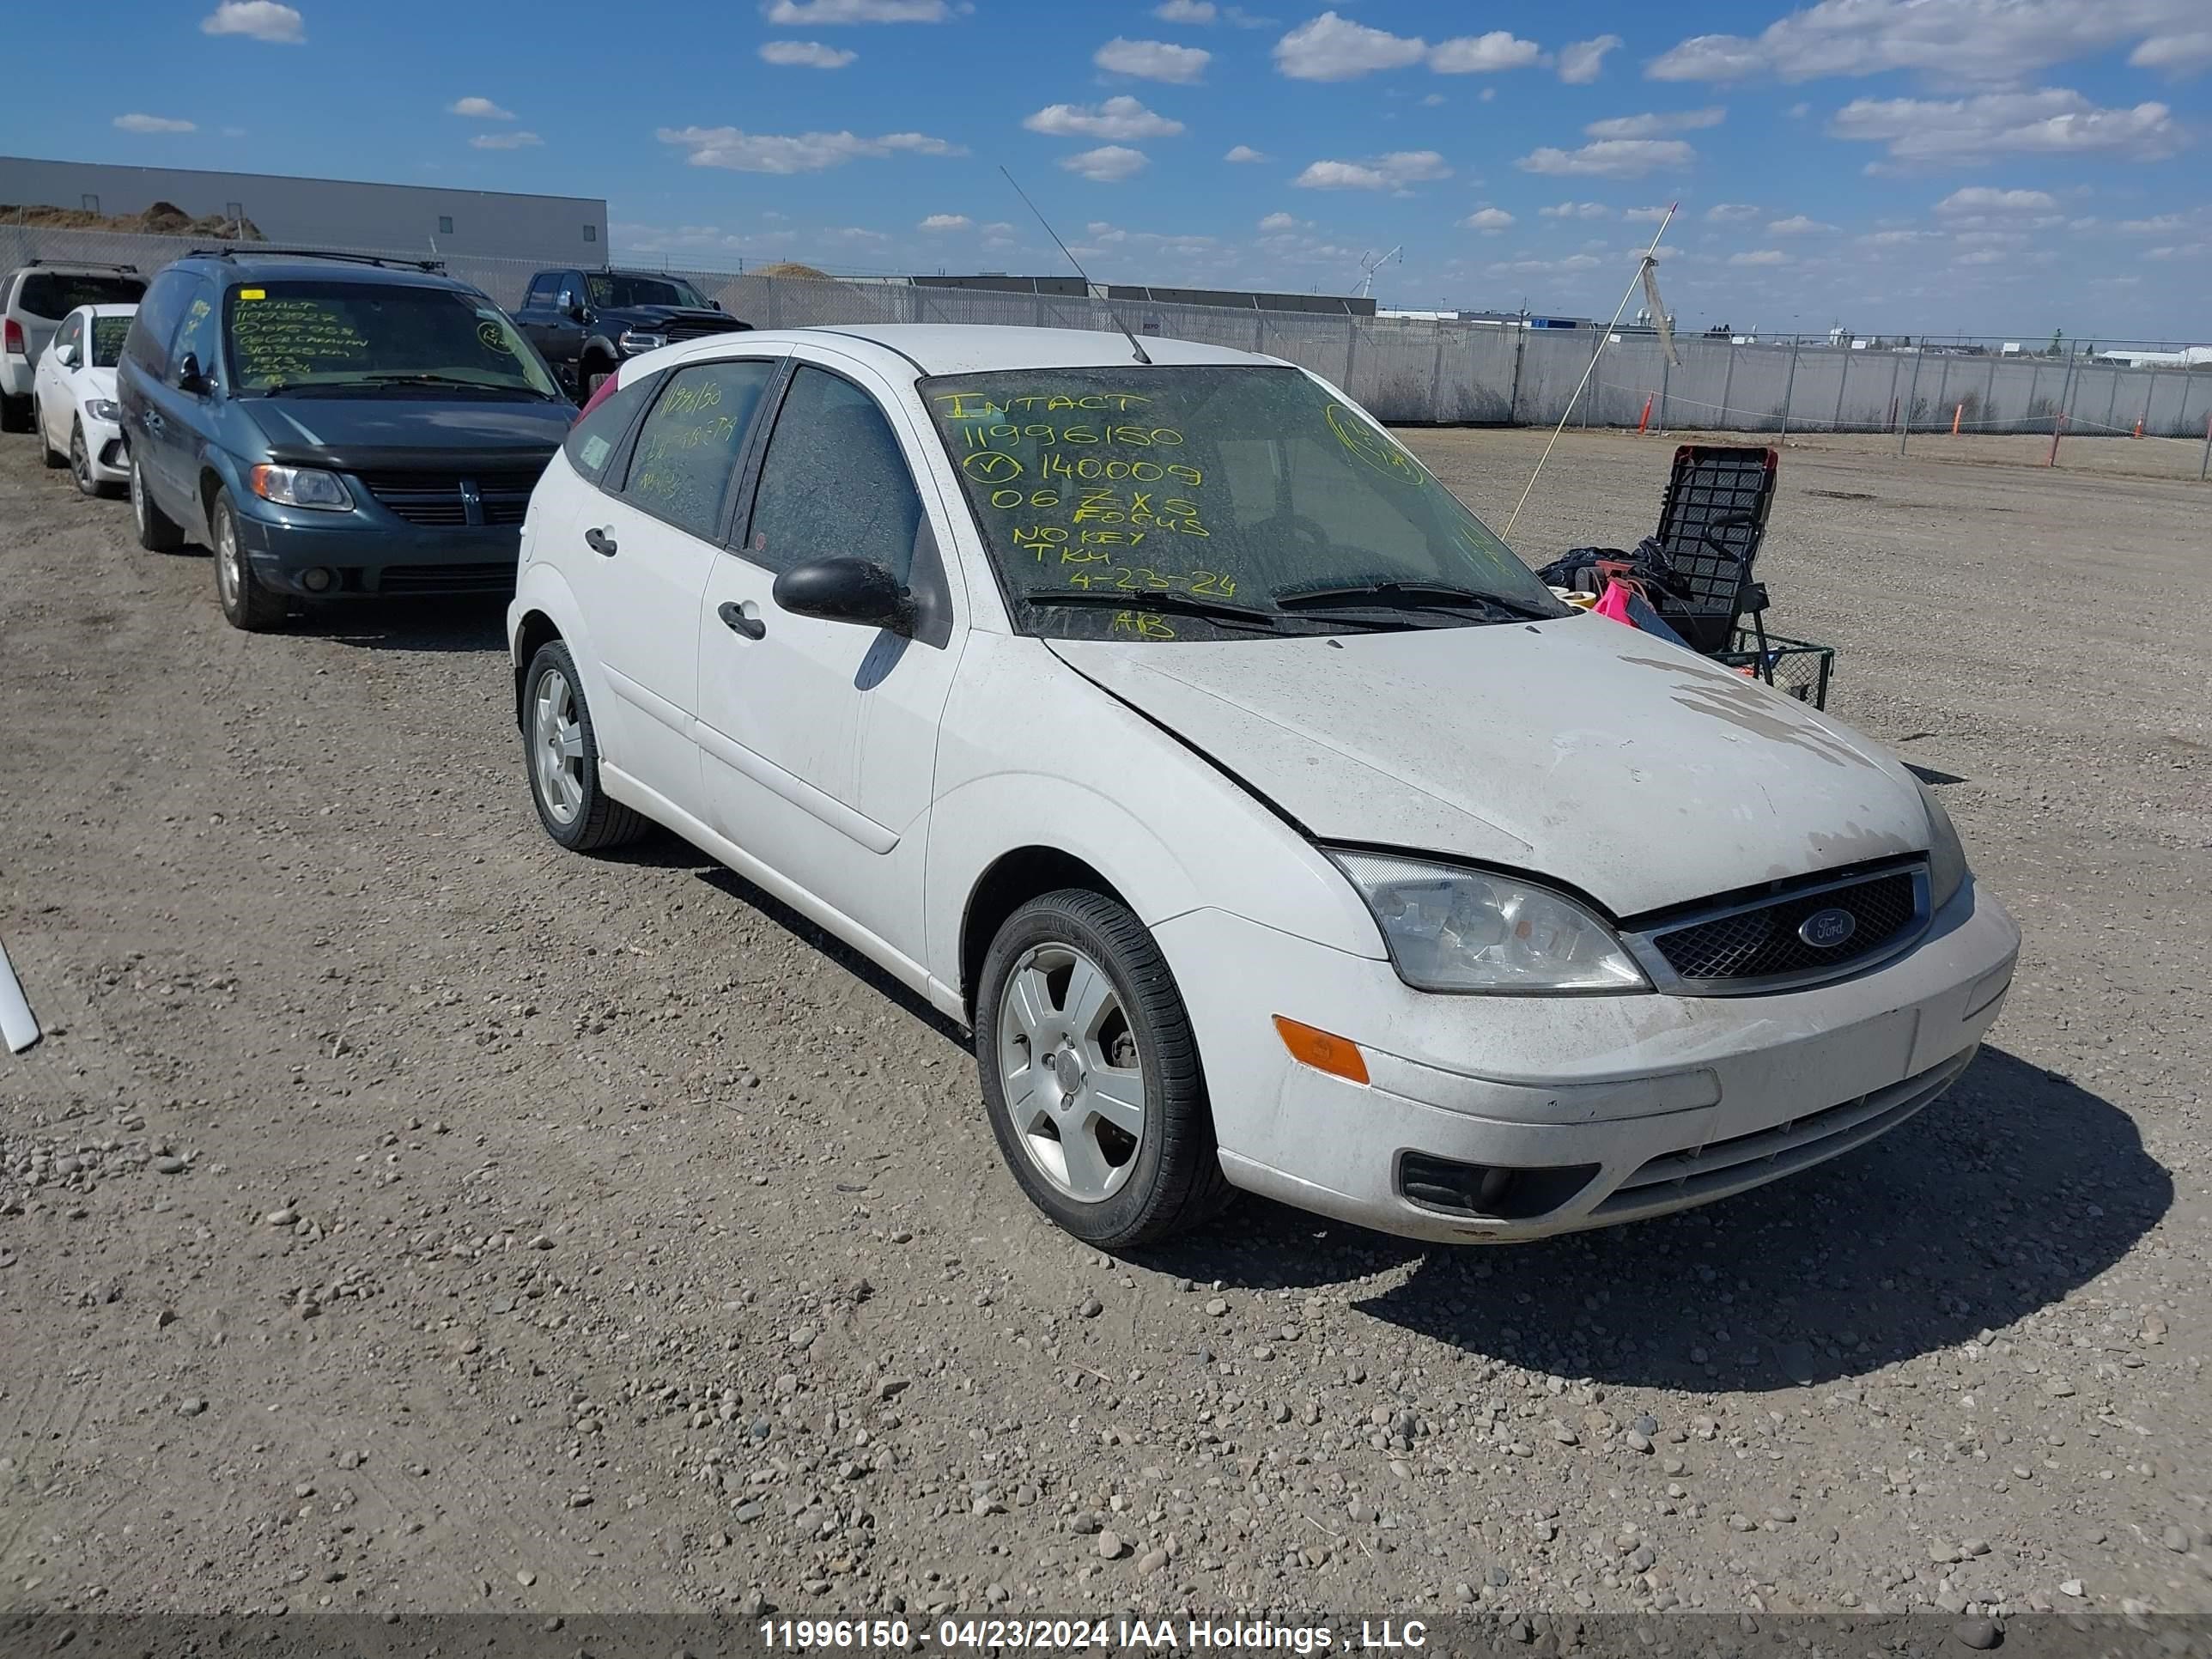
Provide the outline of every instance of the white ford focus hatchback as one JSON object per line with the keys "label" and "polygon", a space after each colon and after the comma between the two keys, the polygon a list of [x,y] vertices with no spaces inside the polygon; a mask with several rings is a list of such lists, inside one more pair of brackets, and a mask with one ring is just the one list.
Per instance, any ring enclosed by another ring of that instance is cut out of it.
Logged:
{"label": "white ford focus hatchback", "polygon": [[1853,1149],[1920,1111],[1966,1068],[2009,987],[2020,937],[2002,907],[1973,882],[1945,811],[1897,761],[1824,715],[1647,635],[1560,605],[1504,544],[1343,393],[1293,365],[1226,349],[1097,332],[887,325],[725,335],[640,356],[601,388],[534,493],[509,623],[527,774],[541,822],[562,846],[588,852],[662,823],[848,942],[975,1033],[984,1109],[1014,1177],[1053,1220],[1098,1246],[1133,1246],[1197,1221],[1237,1188],[1384,1231],[1437,1240],[1513,1240],[1647,1217],[1736,1193]]}

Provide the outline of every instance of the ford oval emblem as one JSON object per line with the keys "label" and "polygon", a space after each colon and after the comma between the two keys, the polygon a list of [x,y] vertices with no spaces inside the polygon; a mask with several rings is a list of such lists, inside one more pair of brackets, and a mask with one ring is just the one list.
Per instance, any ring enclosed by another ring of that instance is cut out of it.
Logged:
{"label": "ford oval emblem", "polygon": [[1856,928],[1856,918],[1849,911],[1840,908],[1828,908],[1819,911],[1805,919],[1797,928],[1798,936],[1808,945],[1815,949],[1830,950],[1841,946],[1851,938]]}

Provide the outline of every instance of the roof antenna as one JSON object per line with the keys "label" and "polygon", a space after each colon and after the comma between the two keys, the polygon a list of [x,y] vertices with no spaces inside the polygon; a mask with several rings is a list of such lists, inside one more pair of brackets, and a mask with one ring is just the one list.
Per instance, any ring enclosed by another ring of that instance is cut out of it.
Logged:
{"label": "roof antenna", "polygon": [[[1085,282],[1087,290],[1095,286],[1075,257],[1013,179],[1010,172],[1002,165],[999,169],[1035,216]],[[1131,344],[1135,361],[1146,366],[1152,366],[1152,361],[1120,317],[1109,306],[1109,316]]]}

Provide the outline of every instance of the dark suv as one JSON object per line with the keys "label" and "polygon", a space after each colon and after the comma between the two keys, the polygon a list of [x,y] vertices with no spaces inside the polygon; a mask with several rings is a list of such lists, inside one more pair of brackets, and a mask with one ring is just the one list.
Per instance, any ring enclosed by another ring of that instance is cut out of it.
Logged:
{"label": "dark suv", "polygon": [[118,368],[117,394],[129,456],[131,495],[141,545],[171,551],[189,537],[211,548],[222,610],[234,626],[258,631],[282,622],[295,597],[320,601],[371,595],[511,592],[522,524],[538,477],[565,435],[575,412],[537,351],[489,298],[427,264],[259,250],[192,252],[157,274],[141,302]]}
{"label": "dark suv", "polygon": [[750,325],[731,316],[680,277],[647,271],[548,270],[535,274],[515,319],[580,402],[627,357],[669,343],[720,332],[747,330]]}

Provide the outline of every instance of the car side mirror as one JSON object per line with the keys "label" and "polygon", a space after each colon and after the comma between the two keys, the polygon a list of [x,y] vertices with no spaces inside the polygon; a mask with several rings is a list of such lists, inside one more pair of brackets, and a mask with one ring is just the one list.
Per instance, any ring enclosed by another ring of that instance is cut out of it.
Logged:
{"label": "car side mirror", "polygon": [[708,303],[710,307],[719,313],[726,310],[720,300],[710,300]]}
{"label": "car side mirror", "polygon": [[910,635],[915,625],[915,606],[912,594],[885,568],[861,559],[834,556],[806,562],[781,571],[774,582],[771,597],[780,608],[795,614],[823,620],[887,629],[898,635]]}
{"label": "car side mirror", "polygon": [[72,344],[65,344],[56,348],[57,359],[64,366],[74,369],[79,362],[76,348]]}
{"label": "car side mirror", "polygon": [[175,389],[191,395],[204,395],[209,389],[208,383],[197,356],[187,352],[179,363],[174,378]]}

